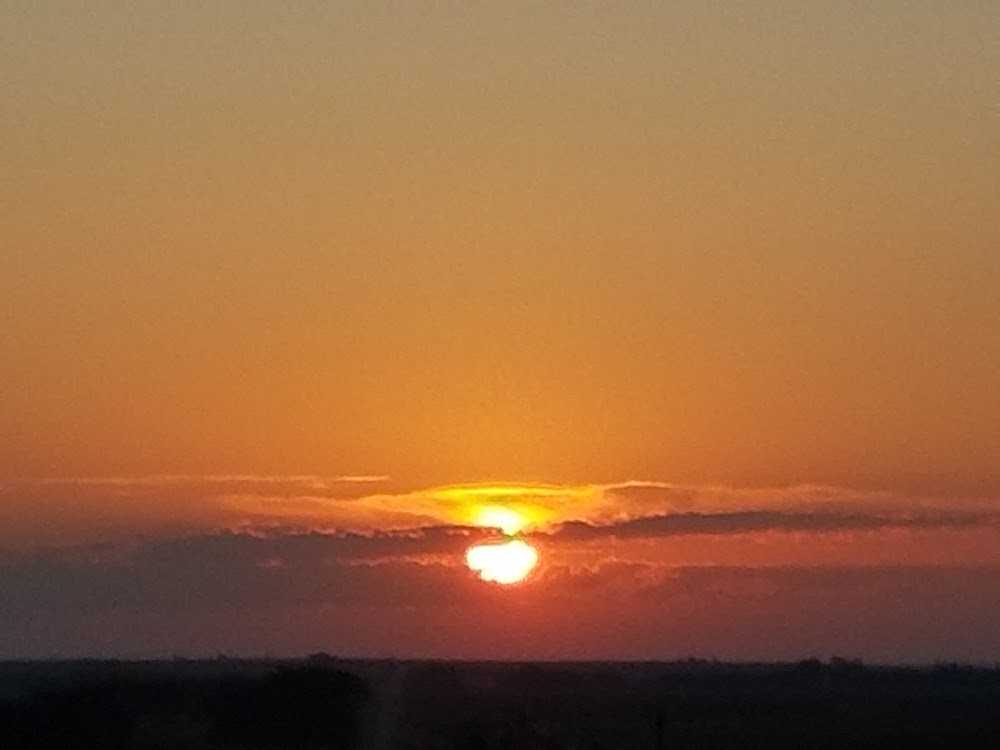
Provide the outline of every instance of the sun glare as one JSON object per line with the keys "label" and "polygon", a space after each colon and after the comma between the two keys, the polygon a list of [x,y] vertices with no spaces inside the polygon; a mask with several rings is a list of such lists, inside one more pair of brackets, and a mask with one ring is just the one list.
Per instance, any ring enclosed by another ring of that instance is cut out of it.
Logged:
{"label": "sun glare", "polygon": [[508,508],[497,506],[486,506],[479,511],[474,522],[476,526],[500,529],[503,534],[510,536],[515,535],[527,525],[527,519],[520,514]]}
{"label": "sun glare", "polygon": [[538,554],[534,547],[521,540],[512,540],[502,543],[484,544],[471,547],[466,554],[466,561],[470,569],[476,572],[483,580],[504,584],[512,584],[523,580],[537,564]]}

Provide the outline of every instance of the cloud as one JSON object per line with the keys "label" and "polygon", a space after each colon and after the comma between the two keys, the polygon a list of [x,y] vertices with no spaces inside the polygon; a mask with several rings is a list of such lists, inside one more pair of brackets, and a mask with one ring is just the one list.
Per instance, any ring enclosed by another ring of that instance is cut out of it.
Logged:
{"label": "cloud", "polygon": [[607,538],[650,538],[688,534],[731,534],[747,532],[822,532],[888,529],[955,529],[994,524],[999,506],[996,499],[909,497],[889,493],[813,485],[766,489],[676,485],[657,481],[570,485],[502,483],[402,489],[383,476],[154,475],[143,477],[92,477],[13,482],[0,486],[0,547],[21,549],[94,543],[118,543],[229,530],[263,533],[320,531],[370,533],[391,530],[414,531],[436,526],[471,524],[482,506],[503,505],[521,513],[554,542]]}
{"label": "cloud", "polygon": [[999,566],[670,566],[608,559],[581,566],[549,564],[525,585],[507,589],[484,584],[462,565],[459,551],[472,530],[444,527],[415,535],[292,534],[267,537],[228,533],[172,539],[125,549],[81,549],[42,554],[6,554],[0,560],[0,656],[139,655],[329,651],[341,654],[500,658],[798,658],[836,654],[875,660],[988,659],[998,653],[1000,574]]}
{"label": "cloud", "polygon": [[141,476],[105,476],[44,478],[6,483],[5,488],[45,487],[83,490],[92,489],[128,494],[192,488],[217,494],[265,494],[282,497],[309,496],[341,499],[369,493],[373,485],[387,485],[392,479],[384,475],[342,475],[336,476],[308,475],[214,474],[201,475],[189,474],[153,474]]}
{"label": "cloud", "polygon": [[421,574],[458,569],[465,547],[484,536],[482,530],[443,527],[426,529],[419,533],[353,534],[289,534],[266,537],[228,533],[184,537],[144,544],[130,548],[80,548],[40,554],[7,554],[0,561],[0,597],[6,613],[74,613],[110,610],[173,612],[232,607],[269,608],[334,602],[369,601],[389,605],[429,598],[440,600],[455,589],[442,590],[436,582],[441,576]]}
{"label": "cloud", "polygon": [[816,484],[803,484],[780,487],[746,488],[718,485],[682,485],[660,482],[631,481],[599,487],[603,508],[612,515],[645,515],[658,512],[692,512],[715,513],[748,510],[763,510],[811,512],[856,512],[933,510],[940,507],[969,510],[997,510],[1000,506],[997,498],[955,497],[941,497],[903,494],[886,491]]}
{"label": "cloud", "polygon": [[364,530],[398,526],[414,528],[441,521],[398,505],[395,509],[370,508],[369,500],[390,481],[386,477],[372,476],[160,475],[134,477],[92,477],[14,481],[0,484],[0,547],[21,548],[101,542],[117,542],[151,536],[167,536],[230,529],[294,527],[299,530],[340,528]]}
{"label": "cloud", "polygon": [[614,538],[624,539],[664,537],[695,534],[734,534],[756,532],[818,532],[869,531],[883,529],[954,529],[996,525],[1000,519],[1000,513],[988,513],[978,514],[942,511],[910,515],[897,515],[830,512],[790,512],[754,510],[733,512],[711,513],[686,512],[644,516],[606,524],[594,524],[583,521],[571,521],[560,524],[540,535],[557,542],[575,542]]}

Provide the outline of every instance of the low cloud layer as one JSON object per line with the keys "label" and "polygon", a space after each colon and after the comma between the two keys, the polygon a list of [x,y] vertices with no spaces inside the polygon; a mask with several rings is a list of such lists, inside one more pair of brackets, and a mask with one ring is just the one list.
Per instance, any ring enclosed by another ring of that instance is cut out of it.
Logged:
{"label": "low cloud layer", "polygon": [[534,658],[797,658],[835,654],[890,661],[949,659],[988,661],[1000,654],[1000,566],[666,566],[607,558],[590,565],[548,564],[524,585],[508,589],[484,584],[462,565],[459,553],[473,531],[443,527],[415,538],[392,535],[368,538],[314,534],[262,538],[244,534],[221,534],[168,540],[123,550],[104,549],[41,555],[5,555],[0,563],[0,656],[209,654],[216,653],[297,653],[324,650],[345,655]]}
{"label": "low cloud layer", "polygon": [[24,549],[211,533],[221,530],[263,532],[290,531],[358,532],[369,533],[391,530],[414,531],[440,525],[469,525],[480,507],[499,504],[522,512],[537,529],[558,538],[664,536],[695,533],[722,534],[758,531],[814,532],[887,528],[952,528],[995,524],[1000,505],[998,499],[909,497],[889,493],[810,485],[768,489],[746,489],[634,481],[600,485],[500,484],[411,489],[380,476],[259,476],[254,475],[115,477],[11,482],[0,486],[0,548]]}
{"label": "low cloud layer", "polygon": [[613,538],[651,538],[695,534],[733,534],[757,532],[821,532],[870,531],[884,529],[955,529],[975,527],[992,527],[1000,523],[1000,514],[941,511],[906,515],[900,514],[892,515],[877,511],[872,514],[832,512],[790,512],[749,510],[736,512],[710,513],[676,513],[647,516],[606,524],[593,524],[583,521],[571,521],[558,525],[545,536],[555,541],[568,542]]}
{"label": "low cloud layer", "polygon": [[[879,660],[991,659],[1000,653],[1000,516],[994,499],[909,498],[887,493],[812,486],[747,490],[637,482],[602,485],[479,485],[417,489],[400,488],[384,477],[224,477],[113,478],[9,483],[0,487],[0,656],[208,654],[225,650],[238,653],[294,653],[321,650],[357,655],[531,658],[671,658],[675,657],[792,658],[838,654]],[[525,584],[503,589],[480,581],[464,564],[465,549],[497,533],[471,524],[478,509],[493,505],[515,508],[532,522],[523,535],[540,550],[540,566]]]}

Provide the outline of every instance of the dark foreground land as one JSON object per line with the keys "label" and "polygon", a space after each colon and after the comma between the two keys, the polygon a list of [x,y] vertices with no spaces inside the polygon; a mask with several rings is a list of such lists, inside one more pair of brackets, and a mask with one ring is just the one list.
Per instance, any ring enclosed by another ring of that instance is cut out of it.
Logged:
{"label": "dark foreground land", "polygon": [[271,749],[372,748],[376,750],[438,748],[627,748],[1000,747],[1000,670],[943,665],[931,668],[873,667],[836,659],[826,663],[812,660],[789,664],[727,664],[699,661],[671,663],[491,663],[340,660],[324,656],[300,660],[177,660],[158,662],[0,662],[0,747],[15,750],[32,748],[87,749],[267,748]]}

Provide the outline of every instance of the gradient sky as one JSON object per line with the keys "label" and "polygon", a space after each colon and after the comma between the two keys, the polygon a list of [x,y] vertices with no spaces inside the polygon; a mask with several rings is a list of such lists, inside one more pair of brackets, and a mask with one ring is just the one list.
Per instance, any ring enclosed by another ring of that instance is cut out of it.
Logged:
{"label": "gradient sky", "polygon": [[[1000,6],[995,2],[395,2],[0,3],[0,655],[334,652],[371,655],[795,658],[836,653],[891,660],[1000,660],[1000,374]],[[519,506],[544,560],[534,579],[513,591],[482,585],[461,564],[476,509],[487,503]]]}

